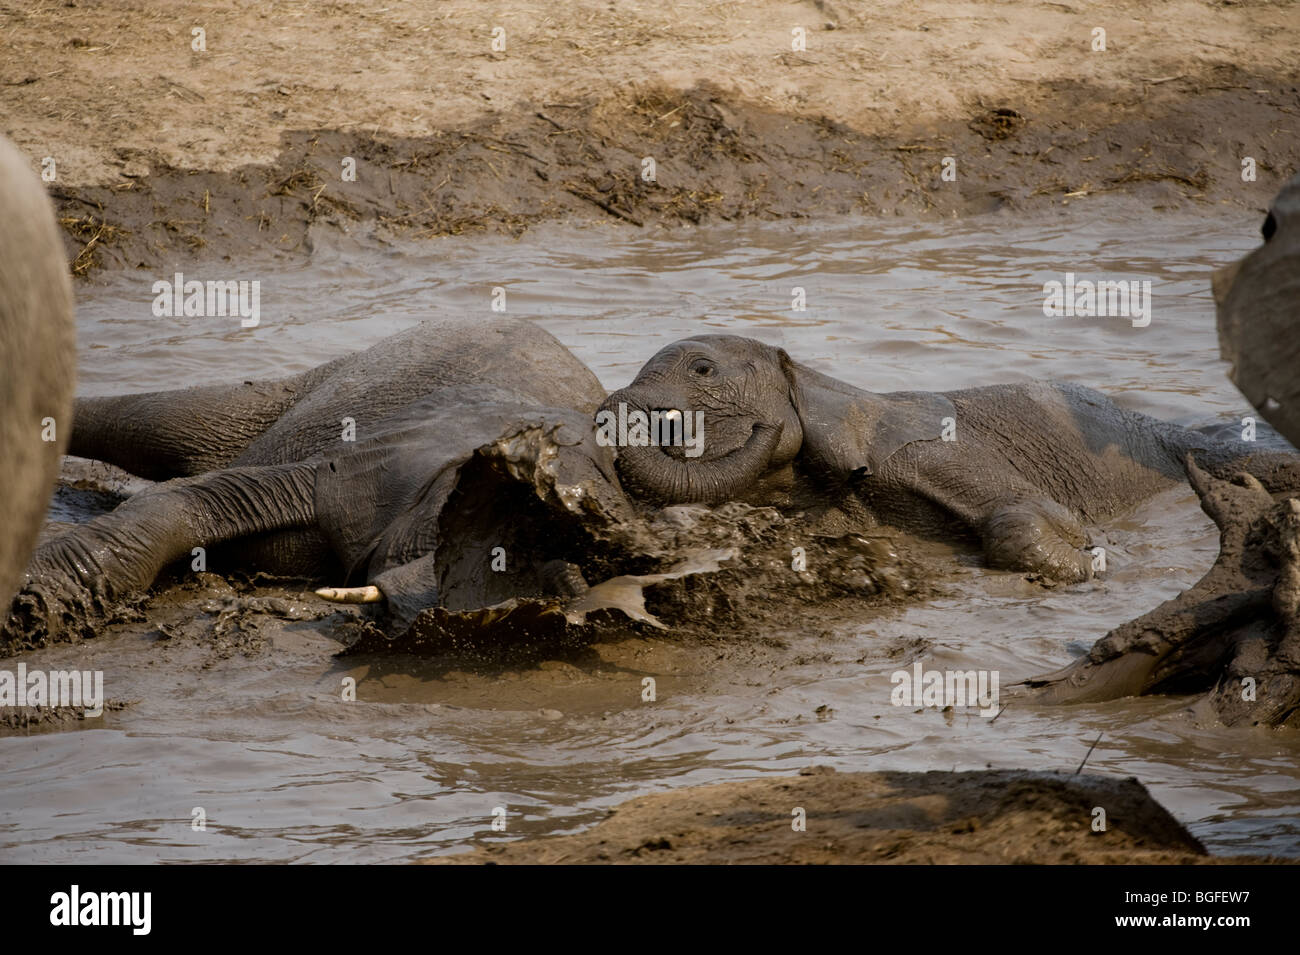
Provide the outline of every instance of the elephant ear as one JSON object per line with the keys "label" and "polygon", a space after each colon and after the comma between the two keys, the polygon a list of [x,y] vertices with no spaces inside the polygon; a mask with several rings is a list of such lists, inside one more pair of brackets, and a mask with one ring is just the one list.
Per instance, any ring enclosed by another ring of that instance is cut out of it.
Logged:
{"label": "elephant ear", "polygon": [[810,463],[838,477],[874,475],[892,455],[911,443],[939,439],[945,427],[944,418],[955,418],[955,408],[945,395],[929,392],[902,392],[879,394],[864,391],[820,373],[792,360],[783,350],[780,358],[790,389],[790,400],[796,410],[803,432],[802,456]]}

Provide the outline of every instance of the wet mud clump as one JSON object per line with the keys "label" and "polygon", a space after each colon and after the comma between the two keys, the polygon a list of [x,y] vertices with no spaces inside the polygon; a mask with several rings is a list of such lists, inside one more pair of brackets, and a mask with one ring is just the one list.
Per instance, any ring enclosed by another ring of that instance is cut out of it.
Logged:
{"label": "wet mud clump", "polygon": [[[1241,138],[1273,143],[1272,129],[1285,120],[1285,109],[1238,90],[1263,81],[1245,73],[1224,78],[1232,84],[1120,118],[1095,115],[1097,91],[1085,84],[1062,84],[1050,109],[1025,104],[973,107],[965,114],[888,133],[854,128],[821,116],[778,112],[705,81],[685,89],[648,85],[558,106],[526,103],[421,137],[320,127],[284,129],[275,159],[224,170],[186,168],[149,156],[148,173],[114,184],[52,187],[74,272],[82,277],[103,269],[147,267],[252,254],[301,258],[312,251],[314,230],[421,239],[491,232],[517,236],[541,222],[598,219],[626,229],[726,221],[852,215],[934,217],[1041,208],[1108,193],[1130,195],[1161,208],[1204,198],[1240,203],[1241,186],[1223,160],[1175,144],[1200,142],[1226,113],[1251,126]],[[961,156],[960,182],[944,181],[943,157]],[[1087,113],[1092,136],[1058,117]],[[360,171],[355,179],[340,179],[340,157],[349,157]],[[1113,147],[1099,156],[1092,143],[1104,137]],[[1161,140],[1162,152],[1152,156],[1152,136]],[[1269,164],[1286,166],[1286,153]]]}
{"label": "wet mud clump", "polygon": [[[58,643],[94,639],[123,625],[152,629],[164,642],[199,641],[207,648],[205,667],[234,655],[255,656],[266,651],[260,621],[323,621],[347,653],[443,657],[454,664],[542,659],[562,648],[585,648],[598,640],[666,633],[698,642],[753,638],[790,629],[826,628],[933,592],[943,567],[913,556],[911,538],[891,536],[833,508],[813,516],[739,503],[667,507],[600,506],[585,485],[572,485],[553,465],[550,441],[536,439],[497,442],[482,448],[461,468],[439,523],[435,584],[422,604],[419,591],[371,604],[345,606],[293,591],[310,583],[249,574],[237,564],[222,566],[220,548],[213,551],[213,571],[194,573],[186,560],[170,566],[147,593],[105,594],[83,587],[27,587],[12,601],[0,646],[5,655]],[[82,476],[73,488],[60,488],[61,507],[71,518],[100,485]],[[119,499],[106,493],[103,507]]]}
{"label": "wet mud clump", "polygon": [[[786,516],[776,509],[733,502],[719,507],[679,506],[649,512],[593,535],[605,539],[606,548],[592,548],[597,560],[580,568],[590,584],[568,596],[513,597],[489,606],[458,610],[443,606],[424,609],[407,630],[391,637],[372,621],[349,622],[351,644],[344,654],[397,653],[433,656],[448,654],[493,659],[505,652],[515,661],[532,653],[542,657],[561,647],[580,647],[600,638],[666,631],[702,641],[766,632],[815,619],[846,618],[857,613],[932,593],[935,572],[902,555],[895,537],[874,533],[869,535],[809,524],[798,515]],[[608,559],[610,545],[625,555],[621,562]]]}

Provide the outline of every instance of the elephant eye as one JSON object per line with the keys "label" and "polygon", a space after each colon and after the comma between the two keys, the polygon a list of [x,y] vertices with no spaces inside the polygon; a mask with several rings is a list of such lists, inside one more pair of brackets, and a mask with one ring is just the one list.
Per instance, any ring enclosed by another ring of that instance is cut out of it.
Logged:
{"label": "elephant eye", "polygon": [[1266,243],[1272,238],[1276,231],[1277,227],[1276,220],[1272,212],[1269,213],[1261,228],[1261,232]]}
{"label": "elephant eye", "polygon": [[699,377],[709,377],[714,373],[715,369],[714,363],[706,359],[698,359],[691,363],[690,369],[691,373]]}

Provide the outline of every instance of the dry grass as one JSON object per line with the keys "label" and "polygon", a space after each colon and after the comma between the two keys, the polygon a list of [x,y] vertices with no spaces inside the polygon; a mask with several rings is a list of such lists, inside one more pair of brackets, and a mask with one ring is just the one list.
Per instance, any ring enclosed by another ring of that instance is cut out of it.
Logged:
{"label": "dry grass", "polygon": [[98,254],[100,247],[110,244],[123,236],[130,234],[128,230],[111,224],[91,213],[78,217],[63,217],[58,220],[60,224],[82,247],[73,260],[71,270],[74,275],[83,275],[100,265]]}

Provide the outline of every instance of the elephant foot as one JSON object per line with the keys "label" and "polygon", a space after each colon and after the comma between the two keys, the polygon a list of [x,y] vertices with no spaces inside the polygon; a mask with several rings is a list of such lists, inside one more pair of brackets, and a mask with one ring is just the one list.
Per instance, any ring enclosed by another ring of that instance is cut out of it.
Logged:
{"label": "elephant foot", "polygon": [[106,609],[102,602],[82,586],[46,577],[31,577],[13,599],[8,615],[0,631],[0,654],[6,655],[28,649],[35,649],[57,640],[72,642],[95,636],[95,623],[104,620]]}
{"label": "elephant foot", "polygon": [[1205,693],[1222,723],[1280,725],[1300,711],[1300,500],[1280,494],[1277,500],[1253,477],[1241,473],[1230,482],[1217,479],[1199,469],[1189,455],[1186,464],[1189,480],[1201,499],[1201,506],[1220,529],[1220,552],[1213,566],[1196,585],[1146,614],[1111,631],[1096,643],[1088,655],[1063,670],[1028,680],[1041,700],[1052,702],[1092,702],[1133,695]]}
{"label": "elephant foot", "polygon": [[42,647],[51,642],[73,642],[92,637],[107,624],[142,618],[138,609],[139,599],[122,599],[130,590],[113,587],[114,573],[127,580],[123,562],[126,549],[93,532],[89,524],[42,544],[31,560],[23,585],[10,604],[8,615],[0,626],[0,655]]}
{"label": "elephant foot", "polygon": [[982,532],[984,552],[990,566],[1037,574],[1057,583],[1076,583],[1090,580],[1094,574],[1094,555],[1086,550],[1088,539],[1080,524],[1066,508],[1051,500],[1033,500],[1005,505],[994,511],[985,522]]}

